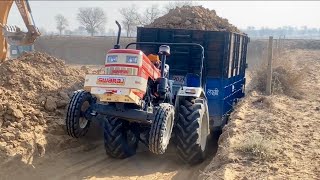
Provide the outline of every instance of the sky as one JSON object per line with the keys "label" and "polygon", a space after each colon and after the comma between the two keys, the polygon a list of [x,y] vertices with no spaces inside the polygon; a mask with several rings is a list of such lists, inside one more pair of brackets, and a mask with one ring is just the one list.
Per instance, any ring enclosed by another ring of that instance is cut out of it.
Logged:
{"label": "sky", "polygon": [[[254,26],[258,28],[265,27],[275,28],[285,26],[293,26],[297,27],[306,26],[316,28],[320,28],[320,1],[193,1],[198,4],[210,9],[215,9],[219,17],[227,18],[229,22],[240,28],[245,28],[248,26]],[[122,20],[118,10],[123,7],[128,7],[135,4],[141,11],[155,3],[162,7],[169,1],[34,1],[30,0],[32,12],[37,27],[44,28],[48,31],[56,31],[54,16],[57,14],[63,14],[69,21],[69,29],[76,29],[79,25],[76,19],[78,8],[85,7],[99,7],[103,8],[107,16],[106,32],[110,29],[116,29],[115,20]],[[15,5],[14,5],[11,10],[8,20],[8,24],[24,27],[24,25],[20,15]]]}

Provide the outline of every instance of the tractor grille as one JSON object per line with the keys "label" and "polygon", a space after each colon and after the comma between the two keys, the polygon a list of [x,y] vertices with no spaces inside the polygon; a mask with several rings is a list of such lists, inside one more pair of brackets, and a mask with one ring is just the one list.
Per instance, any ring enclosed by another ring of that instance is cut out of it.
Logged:
{"label": "tractor grille", "polygon": [[106,67],[105,69],[105,73],[108,75],[134,75],[134,76],[138,75],[138,68],[128,67],[121,67],[113,66],[111,67]]}

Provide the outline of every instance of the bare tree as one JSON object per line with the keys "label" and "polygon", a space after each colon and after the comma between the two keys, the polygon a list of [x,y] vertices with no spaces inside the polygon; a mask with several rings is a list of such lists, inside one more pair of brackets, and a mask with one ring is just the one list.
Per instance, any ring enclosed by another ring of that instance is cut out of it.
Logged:
{"label": "bare tree", "polygon": [[164,8],[164,13],[168,13],[171,9],[175,9],[176,7],[189,6],[194,6],[197,4],[192,1],[171,1],[165,5]]}
{"label": "bare tree", "polygon": [[158,5],[156,4],[154,4],[152,5],[146,9],[145,9],[144,13],[139,16],[141,18],[139,18],[140,20],[140,24],[145,25],[151,24],[154,20],[161,16],[161,10],[160,10]]}
{"label": "bare tree", "polygon": [[120,14],[121,14],[123,18],[122,21],[123,26],[124,24],[124,29],[126,30],[127,36],[129,38],[136,29],[136,25],[137,26],[141,24],[140,19],[140,15],[139,15],[137,7],[134,5],[131,6],[126,8],[121,8],[120,10]]}
{"label": "bare tree", "polygon": [[67,26],[68,28],[68,24],[69,24],[67,19],[62,15],[61,14],[57,14],[55,17],[56,23],[56,28],[58,29],[60,37],[62,35],[62,31],[66,29]]}
{"label": "bare tree", "polygon": [[103,27],[104,27],[107,20],[106,16],[102,8],[97,7],[93,8],[89,8],[79,8],[79,11],[77,15],[77,18],[81,25],[85,27],[88,33],[92,34],[90,35],[92,36],[96,33]]}

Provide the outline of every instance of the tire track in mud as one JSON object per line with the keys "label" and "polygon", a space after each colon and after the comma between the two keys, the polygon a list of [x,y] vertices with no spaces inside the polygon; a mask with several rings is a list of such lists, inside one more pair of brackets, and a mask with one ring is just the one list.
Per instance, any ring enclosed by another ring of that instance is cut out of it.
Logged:
{"label": "tire track in mud", "polygon": [[209,144],[209,156],[206,161],[201,164],[194,166],[190,166],[183,163],[177,156],[174,147],[170,146],[167,152],[163,155],[156,155],[151,153],[143,144],[139,144],[139,148],[136,155],[126,159],[114,159],[107,156],[103,147],[102,134],[96,132],[96,127],[91,127],[89,136],[80,141],[85,144],[79,144],[79,147],[68,149],[64,151],[56,153],[48,153],[44,158],[35,158],[32,165],[25,164],[17,159],[18,157],[5,164],[1,165],[0,179],[57,179],[109,179],[113,180],[130,179],[142,180],[157,179],[198,179],[198,176],[211,160],[217,149],[217,140],[212,138]]}

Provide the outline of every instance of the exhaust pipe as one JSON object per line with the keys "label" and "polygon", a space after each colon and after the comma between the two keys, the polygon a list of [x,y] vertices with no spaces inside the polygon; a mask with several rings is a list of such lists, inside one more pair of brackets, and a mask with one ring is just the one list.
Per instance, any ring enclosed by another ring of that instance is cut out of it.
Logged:
{"label": "exhaust pipe", "polygon": [[117,43],[118,44],[114,45],[114,49],[120,49],[121,48],[120,43],[121,30],[121,26],[118,21],[115,21],[118,27],[118,34],[117,39]]}

